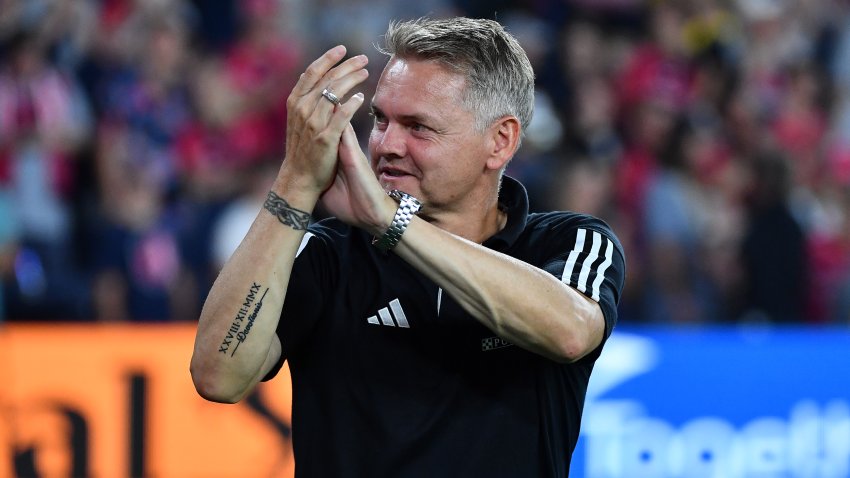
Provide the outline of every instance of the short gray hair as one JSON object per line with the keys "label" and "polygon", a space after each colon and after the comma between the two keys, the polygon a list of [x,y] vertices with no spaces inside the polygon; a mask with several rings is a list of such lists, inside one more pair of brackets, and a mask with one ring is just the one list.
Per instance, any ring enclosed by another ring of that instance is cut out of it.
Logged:
{"label": "short gray hair", "polygon": [[407,59],[419,59],[435,61],[465,76],[466,85],[462,100],[467,109],[474,115],[477,129],[483,131],[496,120],[507,115],[515,116],[519,121],[524,134],[532,118],[534,101],[534,73],[527,55],[516,39],[497,22],[491,20],[456,17],[447,19],[420,19],[390,23],[384,38],[384,45],[376,47],[382,54]]}

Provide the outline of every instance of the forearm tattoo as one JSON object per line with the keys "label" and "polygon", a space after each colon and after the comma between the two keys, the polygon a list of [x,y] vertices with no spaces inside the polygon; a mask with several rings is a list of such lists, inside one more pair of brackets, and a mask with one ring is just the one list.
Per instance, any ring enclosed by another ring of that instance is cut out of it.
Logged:
{"label": "forearm tattoo", "polygon": [[264,208],[277,217],[281,223],[296,230],[306,230],[310,221],[310,214],[306,212],[297,209],[290,206],[288,202],[272,191],[270,191],[264,204]]}
{"label": "forearm tattoo", "polygon": [[[269,289],[267,287],[258,300],[257,296],[263,285],[253,282],[246,296],[228,330],[221,344],[218,352],[226,355],[235,338],[236,342],[229,356],[233,356],[241,343],[245,341],[250,333],[254,323],[263,305],[263,300]],[[253,304],[253,309],[252,313],[248,313]]]}

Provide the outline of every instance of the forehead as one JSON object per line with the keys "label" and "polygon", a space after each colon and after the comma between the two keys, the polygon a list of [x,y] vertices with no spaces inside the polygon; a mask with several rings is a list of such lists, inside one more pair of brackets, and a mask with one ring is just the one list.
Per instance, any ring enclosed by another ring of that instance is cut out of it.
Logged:
{"label": "forehead", "polygon": [[377,86],[373,102],[374,106],[385,112],[392,111],[401,114],[408,114],[420,109],[437,113],[442,113],[455,110],[462,111],[461,100],[466,80],[464,76],[435,61],[408,59],[393,57],[384,68]]}

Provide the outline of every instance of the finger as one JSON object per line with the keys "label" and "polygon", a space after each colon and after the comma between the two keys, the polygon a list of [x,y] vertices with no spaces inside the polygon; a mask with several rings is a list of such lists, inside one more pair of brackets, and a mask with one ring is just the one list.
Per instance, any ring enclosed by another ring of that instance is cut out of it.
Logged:
{"label": "finger", "polygon": [[[333,82],[328,84],[327,89],[341,99],[348,95],[352,88],[366,80],[369,74],[365,67],[368,61],[364,54],[357,57],[351,58],[328,74],[328,78],[336,78]],[[319,92],[315,97],[312,104],[308,104],[310,97],[303,97],[303,109],[313,108],[307,121],[312,131],[321,131],[325,129],[332,114],[339,106]]]}
{"label": "finger", "polygon": [[341,103],[332,116],[324,133],[330,138],[334,138],[340,142],[343,131],[350,122],[354,114],[364,102],[364,95],[361,93],[357,93],[344,103]]}
{"label": "finger", "polygon": [[344,127],[341,138],[341,141],[339,149],[341,162],[350,162],[356,156],[356,152],[360,150],[360,146],[350,121]]}
{"label": "finger", "polygon": [[355,146],[359,148],[359,143],[357,139],[356,134],[350,122],[345,125],[342,135],[342,144],[347,147],[353,147]]}
{"label": "finger", "polygon": [[341,142],[339,149],[339,155],[341,163],[349,167],[354,167],[355,171],[365,167],[367,173],[371,174],[371,169],[361,147],[352,125],[347,122],[342,133]]}
{"label": "finger", "polygon": [[[329,71],[316,87],[315,89],[319,91],[326,89],[330,91],[340,99],[344,98],[351,90],[355,86],[365,81],[369,74],[365,67],[368,62],[368,58],[364,55],[358,55],[347,60],[338,66]],[[324,97],[321,94],[316,97],[317,105],[315,109],[320,111],[324,120],[326,120],[335,105],[330,99]]]}
{"label": "finger", "polygon": [[310,64],[305,71],[300,76],[291,94],[298,96],[305,96],[314,89],[316,85],[333,66],[343,58],[346,52],[346,48],[341,44],[325,52],[324,54]]}
{"label": "finger", "polygon": [[324,87],[332,87],[335,91],[339,89],[339,81],[344,78],[354,75],[359,75],[365,72],[368,73],[365,69],[369,61],[366,55],[361,54],[350,58],[341,63],[327,72],[320,82],[324,84]]}
{"label": "finger", "polygon": [[342,147],[354,152],[357,154],[352,154],[352,159],[357,159],[358,155],[363,161],[364,165],[368,165],[368,161],[362,149],[352,124],[349,121],[345,126],[342,135],[341,141]]}
{"label": "finger", "polygon": [[382,187],[359,143],[353,127],[349,121],[344,127],[339,148],[339,169],[350,188],[361,190],[358,194],[361,198],[370,197],[369,201],[379,201],[385,198]]}

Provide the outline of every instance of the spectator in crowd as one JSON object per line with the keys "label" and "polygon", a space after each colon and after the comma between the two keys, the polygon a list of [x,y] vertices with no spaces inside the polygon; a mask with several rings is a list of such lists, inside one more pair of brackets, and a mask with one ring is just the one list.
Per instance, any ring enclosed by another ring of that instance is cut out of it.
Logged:
{"label": "spectator in crowd", "polygon": [[186,318],[177,306],[178,300],[193,296],[195,282],[186,275],[179,245],[179,237],[183,223],[173,207],[166,204],[165,197],[155,182],[141,173],[123,182],[119,203],[107,220],[102,222],[95,232],[95,274],[93,286],[94,313],[97,319],[107,321],[123,320],[158,321]]}
{"label": "spectator in crowd", "polygon": [[100,319],[166,320],[181,317],[172,307],[172,300],[183,295],[185,285],[196,286],[185,267],[184,252],[179,249],[179,236],[186,222],[177,219],[175,195],[181,183],[177,143],[180,133],[187,128],[193,114],[186,78],[192,61],[187,46],[186,26],[181,17],[163,14],[145,16],[145,37],[139,38],[142,48],[129,57],[138,60],[113,69],[102,80],[101,112],[96,159],[101,211],[92,243],[98,249],[90,254],[94,259],[93,295],[94,313]]}
{"label": "spectator in crowd", "polygon": [[6,294],[2,293],[7,283],[15,280],[15,259],[18,253],[18,240],[19,234],[11,200],[7,192],[4,191],[0,193],[0,322],[2,322],[7,316],[4,298]]}
{"label": "spectator in crowd", "polygon": [[53,319],[60,310],[64,318],[74,318],[81,313],[82,305],[77,299],[85,293],[80,290],[77,265],[73,261],[73,245],[70,240],[74,220],[69,199],[75,189],[76,153],[87,140],[91,131],[91,116],[87,101],[74,77],[63,73],[51,65],[34,32],[20,29],[12,34],[3,45],[7,61],[0,68],[0,191],[8,195],[14,207],[13,215],[19,227],[19,250],[15,257],[16,278],[7,284],[9,314],[21,318]]}
{"label": "spectator in crowd", "polygon": [[788,323],[799,321],[806,309],[808,273],[807,269],[805,236],[802,228],[793,216],[789,207],[790,167],[787,159],[779,154],[767,154],[755,159],[752,166],[754,182],[750,200],[750,217],[741,249],[741,261],[744,269],[743,316],[747,321]]}

